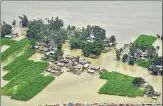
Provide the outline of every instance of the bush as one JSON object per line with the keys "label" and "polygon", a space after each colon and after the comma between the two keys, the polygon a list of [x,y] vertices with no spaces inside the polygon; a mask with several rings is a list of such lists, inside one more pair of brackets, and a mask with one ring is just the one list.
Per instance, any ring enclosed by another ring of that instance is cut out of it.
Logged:
{"label": "bush", "polygon": [[134,79],[134,77],[132,77],[125,75],[115,72],[103,72],[105,73],[101,74],[100,78],[109,80],[100,88],[100,89],[98,93],[103,94],[115,95],[124,96],[133,97],[140,96],[144,96],[144,90],[139,89],[139,87],[137,87],[133,86],[132,82]]}
{"label": "bush", "polygon": [[130,65],[134,65],[135,61],[136,60],[132,57],[130,57],[129,60],[128,64]]}

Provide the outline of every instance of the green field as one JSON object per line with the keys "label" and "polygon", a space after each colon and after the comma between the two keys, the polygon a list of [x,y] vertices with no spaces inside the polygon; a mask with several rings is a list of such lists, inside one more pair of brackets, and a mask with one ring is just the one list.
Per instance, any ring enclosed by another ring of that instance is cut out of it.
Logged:
{"label": "green field", "polygon": [[5,38],[1,38],[0,42],[1,40],[0,44],[1,42],[1,46],[6,45],[14,45],[17,41],[12,40]]}
{"label": "green field", "polygon": [[133,44],[142,45],[148,45],[149,46],[153,44],[157,38],[151,35],[147,35],[143,34],[139,36],[133,43]]}
{"label": "green field", "polygon": [[[3,69],[8,71],[8,73],[4,76],[3,77],[4,80],[8,80],[9,81],[5,86],[1,88],[1,93],[2,95],[11,96],[12,99],[15,99],[25,101],[30,99],[40,92],[41,90],[47,86],[50,82],[54,80],[54,77],[52,76],[46,76],[42,75],[42,72],[47,68],[49,64],[46,62],[35,62],[32,60],[28,60],[29,57],[33,55],[36,51],[35,49],[31,49],[30,47],[31,45],[31,41],[27,39],[24,39],[20,41],[15,41],[6,51],[2,53],[3,60],[5,60],[9,58],[10,57],[15,56],[12,54],[16,53],[14,54],[16,55],[18,51],[20,52],[24,51],[22,55],[18,56],[16,56],[14,60],[5,66],[4,65]],[[4,39],[1,43],[6,44]]]}
{"label": "green field", "polygon": [[36,51],[35,49],[30,49],[30,48],[26,50],[25,53],[18,57],[7,65],[3,67],[3,69],[9,71],[13,69],[13,68],[17,66],[21,63],[22,63],[22,61],[26,60],[33,55]]}
{"label": "green field", "polygon": [[3,75],[3,80],[10,80],[20,73],[25,69],[34,63],[34,61],[32,60],[25,60],[23,61],[18,65],[13,68],[4,76]]}
{"label": "green field", "polygon": [[140,96],[144,96],[144,91],[137,87],[134,87],[132,84],[133,79],[134,81],[134,77],[132,77],[118,73],[119,72],[105,72],[101,75],[100,76],[101,79],[106,79],[108,80],[100,89],[98,93],[102,94],[117,95],[122,96],[133,97]]}
{"label": "green field", "polygon": [[28,39],[25,39],[21,40],[13,44],[11,44],[11,45],[7,50],[2,53],[1,54],[1,61],[5,61],[7,58],[13,54],[16,55],[20,52],[24,52],[22,51],[26,50],[26,47],[27,49],[30,45],[30,41]]}
{"label": "green field", "polygon": [[50,82],[54,80],[54,77],[50,76],[46,76],[46,77],[42,75],[38,75],[36,78],[29,83],[28,82],[28,86],[24,86],[14,94],[11,98],[13,99],[26,101],[30,99],[40,92],[41,90],[47,86]]}
{"label": "green field", "polygon": [[148,68],[150,66],[152,61],[143,59],[138,59],[135,63],[140,66],[146,68]]}

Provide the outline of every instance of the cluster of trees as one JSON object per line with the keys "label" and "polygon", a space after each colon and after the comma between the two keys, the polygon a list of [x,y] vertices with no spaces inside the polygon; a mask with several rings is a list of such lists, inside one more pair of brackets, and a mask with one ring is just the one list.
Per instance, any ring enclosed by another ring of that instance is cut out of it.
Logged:
{"label": "cluster of trees", "polygon": [[[87,27],[86,28],[82,27],[82,29],[77,29],[73,26],[71,26],[69,25],[67,29],[69,33],[70,32],[70,30],[72,34],[73,32],[73,37],[72,35],[69,41],[71,49],[83,49],[82,51],[84,56],[89,57],[87,56],[93,55],[97,56],[101,54],[101,52],[104,48],[104,44],[103,41],[106,37],[105,33],[106,33],[105,29],[104,29],[99,26],[93,26],[87,25]],[[88,42],[87,39],[91,34],[94,35],[95,38],[93,42]],[[114,38],[115,37],[111,38],[114,39]]]}
{"label": "cluster of trees", "polygon": [[136,86],[140,86],[145,83],[145,80],[144,79],[140,77],[136,77],[132,82],[133,85]]}
{"label": "cluster of trees", "polygon": [[3,21],[3,23],[1,25],[1,37],[4,37],[6,35],[11,34],[11,32],[12,26]]}
{"label": "cluster of trees", "polygon": [[92,54],[96,56],[100,55],[103,49],[104,49],[103,42],[102,40],[97,40],[93,42],[89,42],[84,46],[83,51],[83,55],[87,57],[91,55]]}

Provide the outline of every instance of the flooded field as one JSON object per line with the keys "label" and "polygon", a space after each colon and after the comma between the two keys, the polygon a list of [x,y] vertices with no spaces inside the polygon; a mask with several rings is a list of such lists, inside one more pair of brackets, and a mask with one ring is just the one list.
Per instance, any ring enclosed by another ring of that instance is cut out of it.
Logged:
{"label": "flooded field", "polygon": [[19,36],[15,38],[13,38],[13,40],[17,40],[18,41],[24,38],[26,34],[27,30],[27,28],[23,28],[15,26],[14,25],[12,29],[13,31],[14,32],[18,33]]}
{"label": "flooded field", "polygon": [[[116,36],[118,44],[116,48],[122,47],[126,43],[134,41],[142,32],[152,34],[161,34],[162,27],[161,22],[162,24],[161,6],[161,2],[112,2],[54,2],[39,2],[39,6],[37,6],[32,2],[2,2],[2,20],[6,20],[9,22],[13,21],[14,18],[22,14],[26,14],[30,18],[42,18],[54,16],[59,16],[65,21],[65,25],[71,24],[77,26],[85,26],[88,24],[94,25],[98,25],[106,29],[107,33],[107,37],[113,34]],[[2,96],[2,106],[36,106],[40,104],[44,105],[45,104],[65,103],[70,102],[87,102],[91,103],[96,102],[123,103],[158,102],[162,102],[162,97],[155,101],[151,99],[146,97],[142,97],[132,98],[110,95],[102,95],[97,93],[100,87],[105,84],[106,80],[100,80],[98,74],[89,74],[85,72],[79,76],[72,73],[68,73],[65,68],[65,71],[62,75],[58,77],[35,97],[28,101],[24,102],[13,100],[8,97]],[[79,55],[80,57],[92,62],[92,65],[96,65],[106,69],[109,71],[116,71],[128,75],[136,77],[142,77],[152,85],[157,92],[162,92],[162,76],[154,76],[150,75],[147,69],[137,66],[130,66],[126,63],[119,62],[115,60],[115,55],[114,50],[107,53],[103,54],[97,59],[86,58],[82,56],[82,50],[70,50],[68,44],[63,44],[64,56],[69,54],[75,56]],[[36,52],[30,59],[38,61],[42,56]],[[157,40],[154,44],[155,46],[160,45],[159,54],[163,54],[161,52],[162,44],[161,40]],[[42,13],[37,14],[39,9]],[[5,14],[9,12],[12,14]],[[22,38],[17,38],[18,40]],[[20,31],[19,29],[16,30]]]}

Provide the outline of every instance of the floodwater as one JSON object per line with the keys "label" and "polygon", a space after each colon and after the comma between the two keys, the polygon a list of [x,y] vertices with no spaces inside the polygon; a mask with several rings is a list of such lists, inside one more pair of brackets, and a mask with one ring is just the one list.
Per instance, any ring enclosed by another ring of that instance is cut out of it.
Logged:
{"label": "floodwater", "polygon": [[1,46],[1,53],[8,49],[10,46],[8,45],[5,45]]}
{"label": "floodwater", "polygon": [[[88,1],[86,2],[82,1],[78,2],[67,1],[61,2],[49,2],[51,1],[43,2],[33,2],[35,1],[21,2],[17,1],[11,2],[2,1],[2,14],[1,19],[8,22],[12,22],[14,18],[22,14],[26,14],[30,19],[37,18],[44,18],[53,16],[54,17],[58,16],[62,18],[67,26],[69,24],[81,27],[81,26],[85,26],[88,24],[94,25],[98,25],[106,29],[107,33],[107,37],[113,34],[117,37],[118,47],[120,47],[127,43],[134,41],[140,33],[161,34],[162,26],[162,7],[161,2],[157,1],[143,1],[131,1],[133,2],[124,1],[122,2],[118,1],[112,2],[114,1],[104,2],[105,1],[93,2]],[[162,102],[162,97],[155,101],[149,98],[143,97],[131,98],[118,96],[108,95],[102,95],[97,93],[100,88],[107,81],[99,79],[97,74],[89,74],[85,72],[79,76],[65,71],[62,75],[58,77],[42,91],[32,99],[26,102],[22,102],[14,100],[12,100],[8,97],[2,96],[2,106],[35,106],[41,104],[49,104],[75,102],[90,102],[88,103],[98,102],[102,103],[103,102],[125,103],[144,102]],[[110,52],[103,54],[97,59],[86,58],[84,59],[91,61],[93,65],[97,65],[110,71],[116,71],[128,75],[136,77],[142,77],[152,85],[157,92],[162,92],[162,76],[153,76],[148,73],[147,69],[137,66],[129,66],[128,64],[116,61],[114,51],[110,51]],[[64,55],[69,54],[75,56],[80,55],[81,58],[85,58],[81,55],[81,50],[76,50],[70,51],[67,44],[64,44],[63,48],[64,50]],[[36,56],[36,54],[31,58],[34,59],[39,60],[40,56]],[[161,40],[155,45],[162,45]]]}

